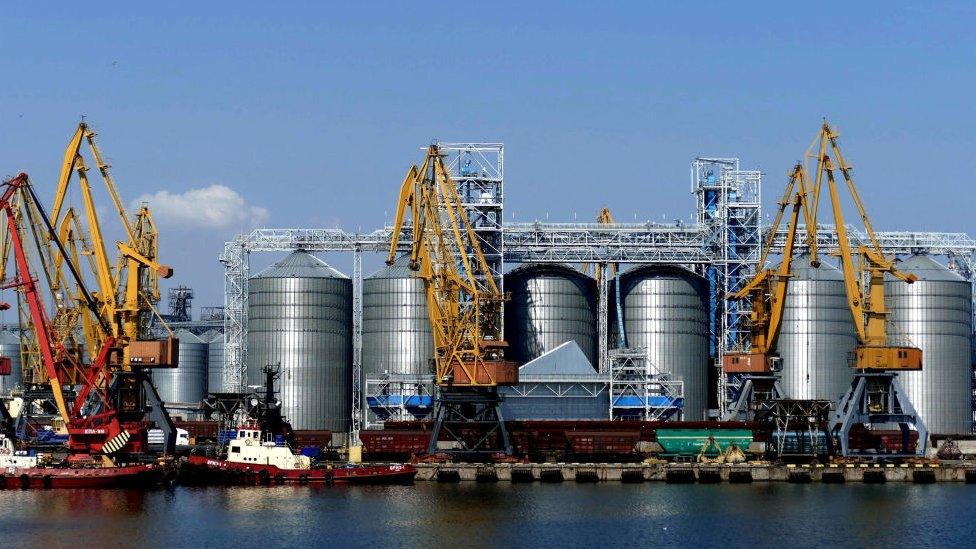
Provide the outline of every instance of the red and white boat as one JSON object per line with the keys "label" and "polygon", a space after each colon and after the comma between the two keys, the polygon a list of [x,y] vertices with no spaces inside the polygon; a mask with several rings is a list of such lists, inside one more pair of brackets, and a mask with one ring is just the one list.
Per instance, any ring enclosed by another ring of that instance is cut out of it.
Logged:
{"label": "red and white boat", "polygon": [[0,478],[0,487],[11,489],[106,488],[147,488],[157,486],[165,479],[166,471],[157,464],[150,463],[126,466],[102,467],[42,467],[5,470]]}
{"label": "red and white boat", "polygon": [[236,430],[236,437],[228,442],[226,449],[226,458],[220,459],[194,455],[189,456],[182,466],[180,472],[180,482],[199,485],[220,484],[270,485],[275,484],[327,484],[340,483],[363,484],[411,484],[417,471],[413,466],[405,464],[375,465],[313,466],[309,457],[296,454],[284,443],[275,441],[273,435],[263,433],[256,424],[248,424]]}
{"label": "red and white boat", "polygon": [[37,457],[16,451],[12,440],[0,434],[0,488],[15,489],[98,488],[139,488],[156,486],[162,482],[166,475],[166,469],[159,464],[151,463],[124,466],[92,467],[75,466],[63,467],[39,465]]}

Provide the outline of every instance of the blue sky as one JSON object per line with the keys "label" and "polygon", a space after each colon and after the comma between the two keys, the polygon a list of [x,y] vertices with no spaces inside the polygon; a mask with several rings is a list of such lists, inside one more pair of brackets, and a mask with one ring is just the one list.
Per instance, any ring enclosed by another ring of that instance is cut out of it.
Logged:
{"label": "blue sky", "polygon": [[[605,204],[622,220],[688,218],[694,207],[688,184],[688,164],[695,155],[739,156],[744,166],[766,172],[765,199],[771,205],[782,191],[786,171],[798,159],[825,115],[836,125],[875,224],[881,228],[976,232],[970,211],[974,196],[965,161],[974,149],[972,91],[976,77],[976,40],[972,31],[976,5],[901,3],[601,3],[588,6],[565,3],[251,3],[247,2],[73,3],[40,9],[23,2],[1,2],[5,49],[0,61],[6,84],[0,89],[0,174],[28,171],[44,195],[53,187],[64,145],[82,113],[97,130],[123,196],[130,202],[150,196],[163,229],[162,254],[177,270],[175,281],[196,287],[200,306],[221,301],[222,271],[216,260],[222,242],[248,226],[331,226],[369,230],[389,221],[401,177],[429,141],[499,140],[506,144],[506,219],[588,220]],[[340,270],[351,271],[351,257],[331,258]],[[199,207],[212,202],[225,208],[215,213]]]}

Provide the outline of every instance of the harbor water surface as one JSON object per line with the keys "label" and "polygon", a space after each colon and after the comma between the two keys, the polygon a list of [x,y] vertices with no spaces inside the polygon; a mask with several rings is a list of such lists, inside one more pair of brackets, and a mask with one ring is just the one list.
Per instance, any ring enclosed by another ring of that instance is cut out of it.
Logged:
{"label": "harbor water surface", "polygon": [[421,484],[414,486],[364,487],[176,488],[153,491],[98,490],[0,491],[0,529],[5,547],[245,547],[444,546],[660,546],[733,547],[747,545],[778,547],[850,546],[855,547],[969,545],[973,531],[976,487],[959,484],[917,485],[797,485],[774,483],[743,485],[592,484],[524,485],[471,483],[455,485]]}

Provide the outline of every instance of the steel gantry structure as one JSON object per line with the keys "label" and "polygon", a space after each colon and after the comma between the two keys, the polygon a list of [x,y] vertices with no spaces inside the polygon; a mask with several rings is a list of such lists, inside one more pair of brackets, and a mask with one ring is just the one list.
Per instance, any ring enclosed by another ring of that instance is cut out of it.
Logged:
{"label": "steel gantry structure", "polygon": [[[501,273],[506,263],[633,264],[664,264],[685,266],[710,278],[712,303],[717,303],[713,318],[713,355],[718,361],[729,342],[737,341],[750,312],[744,308],[732,310],[722,308],[720,295],[737,290],[754,274],[761,254],[762,233],[759,202],[760,172],[739,170],[738,159],[697,158],[692,165],[692,189],[698,199],[698,224],[618,223],[613,224],[528,222],[496,224],[501,218],[502,170],[500,164],[495,172],[471,167],[462,160],[449,163],[453,170],[468,166],[472,191],[465,203],[472,209],[485,206],[471,217],[483,219],[484,239],[497,254],[497,273]],[[226,390],[244,390],[247,384],[247,293],[250,253],[301,250],[313,253],[346,252],[354,254],[353,288],[362,287],[362,253],[388,253],[393,229],[388,227],[368,232],[350,232],[339,229],[257,229],[227,242],[219,258],[225,270],[224,375]],[[976,240],[964,233],[885,231],[874,233],[886,254],[898,255],[924,253],[946,257],[950,267],[971,282],[976,272]],[[353,299],[353,431],[358,432],[365,416],[361,353],[362,309],[361,299]],[[607,327],[607,276],[602,276],[599,304],[600,370],[608,371]],[[827,254],[837,250],[836,231],[817,230],[818,248]],[[474,158],[481,162],[481,148],[494,147],[499,154],[491,160],[501,162],[500,144],[449,144],[457,152],[471,146]],[[770,254],[781,254],[787,234],[784,228],[773,237]],[[868,236],[850,227],[848,233],[854,247],[869,241]],[[802,253],[806,237],[803,227],[797,233],[797,253]],[[724,410],[726,399],[719,398],[719,407]],[[500,229],[500,240],[493,239]]]}

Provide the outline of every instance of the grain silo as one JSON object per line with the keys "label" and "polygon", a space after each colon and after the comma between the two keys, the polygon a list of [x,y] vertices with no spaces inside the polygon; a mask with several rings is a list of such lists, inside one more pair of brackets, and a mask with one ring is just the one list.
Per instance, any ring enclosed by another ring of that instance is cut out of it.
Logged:
{"label": "grain silo", "polygon": [[0,393],[5,393],[21,382],[21,370],[20,339],[17,333],[5,330],[0,331],[0,356],[10,358],[11,362],[11,371],[10,375],[0,376]]}
{"label": "grain silo", "polygon": [[507,358],[523,364],[535,359],[569,341],[575,341],[595,370],[597,365],[597,288],[593,279],[569,267],[558,265],[537,264],[524,266],[506,274],[504,286],[511,299],[505,304],[505,338],[509,345]]}
{"label": "grain silo", "polygon": [[207,391],[208,361],[208,347],[207,343],[194,334],[186,330],[177,330],[174,334],[179,340],[178,367],[174,368],[153,368],[152,373],[153,381],[162,400],[166,403],[184,403],[193,404],[198,403],[206,397]]}
{"label": "grain silo", "polygon": [[207,387],[208,393],[215,393],[226,392],[223,378],[224,368],[224,333],[218,330],[211,330],[206,333],[205,338],[208,342],[208,382]]}
{"label": "grain silo", "polygon": [[[687,420],[704,420],[708,401],[708,301],[707,283],[704,278],[682,268],[665,266],[648,266],[633,269],[619,276],[620,300],[623,316],[623,324],[627,347],[634,348],[642,347],[648,349],[650,365],[659,371],[670,373],[673,379],[684,381],[684,397],[683,418]],[[621,344],[616,312],[616,283],[610,295],[611,329],[617,347]]]}
{"label": "grain silo", "polygon": [[904,343],[903,339],[922,349],[923,371],[899,373],[899,378],[916,410],[920,414],[930,433],[941,434],[968,434],[972,423],[971,408],[971,384],[970,339],[972,332],[972,307],[970,283],[926,255],[915,255],[897,262],[896,267],[903,272],[915,274],[919,279],[911,285],[895,279],[885,281],[886,305],[891,310],[889,333],[895,343]]}
{"label": "grain silo", "polygon": [[248,383],[252,385],[263,384],[262,367],[280,365],[281,375],[278,385],[283,412],[296,430],[327,430],[343,434],[350,428],[352,291],[351,280],[319,259],[302,250],[298,250],[251,278],[248,293]]}
{"label": "grain silo", "polygon": [[407,374],[433,374],[431,362],[434,357],[434,345],[424,281],[408,266],[409,256],[403,256],[393,264],[382,269],[363,280],[362,362],[364,374],[370,375],[386,373]]}
{"label": "grain silo", "polygon": [[848,356],[853,352],[856,342],[855,328],[847,300],[843,274],[839,269],[822,259],[819,268],[811,267],[809,255],[801,255],[793,260],[791,268],[793,276],[789,281],[780,334],[776,348],[782,360],[781,385],[787,399],[825,399],[837,402],[850,387],[853,377]]}

